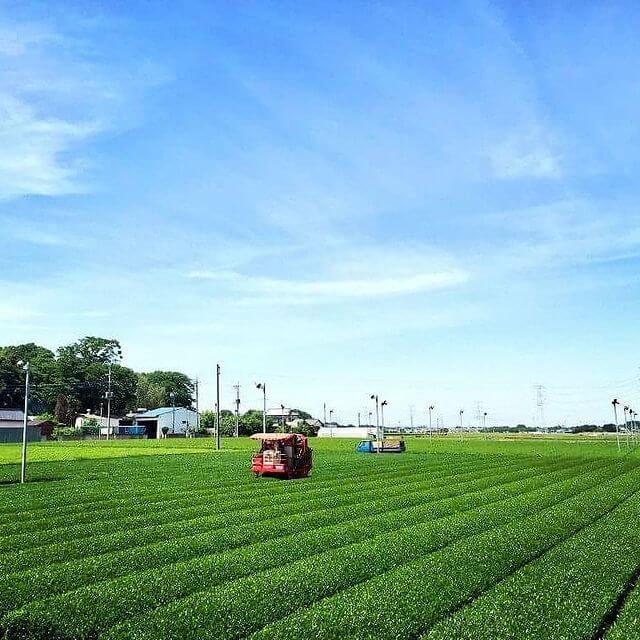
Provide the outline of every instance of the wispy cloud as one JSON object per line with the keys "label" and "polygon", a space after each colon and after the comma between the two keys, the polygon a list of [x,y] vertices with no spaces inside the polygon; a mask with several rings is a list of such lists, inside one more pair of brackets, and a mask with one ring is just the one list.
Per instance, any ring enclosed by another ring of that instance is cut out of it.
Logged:
{"label": "wispy cloud", "polygon": [[98,132],[100,128],[95,124],[74,123],[59,119],[51,118],[39,113],[24,101],[10,95],[0,95],[0,198],[8,198],[21,195],[43,195],[52,196],[80,192],[85,190],[77,180],[78,172],[78,163],[63,159],[63,155],[77,144]]}
{"label": "wispy cloud", "polygon": [[553,148],[539,128],[536,127],[529,131],[510,135],[502,142],[496,145],[489,153],[489,157],[495,176],[501,179],[532,178],[560,178],[562,174],[561,160],[559,155]]}
{"label": "wispy cloud", "polygon": [[123,108],[130,99],[129,93],[136,97],[144,87],[160,81],[160,75],[152,69],[142,61],[125,70],[116,65],[108,66],[95,49],[90,34],[95,25],[86,23],[82,39],[65,33],[61,23],[60,30],[42,22],[15,21],[0,16],[0,122],[0,200],[26,195],[58,196],[86,192],[91,184],[85,173],[90,164],[86,144],[99,134],[117,128],[123,119],[122,114],[131,112]]}
{"label": "wispy cloud", "polygon": [[411,274],[407,276],[390,278],[312,281],[278,279],[244,275],[236,272],[222,271],[193,271],[186,274],[190,278],[229,282],[247,293],[274,295],[313,297],[324,300],[328,298],[367,298],[420,293],[462,284],[468,280],[468,274],[460,270],[439,272]]}

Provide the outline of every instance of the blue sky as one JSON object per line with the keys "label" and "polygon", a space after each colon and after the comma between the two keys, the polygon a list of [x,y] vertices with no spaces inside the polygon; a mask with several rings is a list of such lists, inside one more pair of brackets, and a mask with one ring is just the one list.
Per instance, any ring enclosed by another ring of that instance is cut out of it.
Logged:
{"label": "blue sky", "polygon": [[321,415],[323,401],[346,423],[367,412],[368,395],[378,393],[389,401],[388,420],[424,422],[426,405],[433,402],[446,424],[455,423],[460,408],[473,420],[480,401],[493,423],[534,422],[534,383],[546,386],[546,422],[607,421],[613,396],[640,407],[637,315],[639,310],[640,218],[639,210],[640,12],[635,3],[488,3],[319,2],[35,3],[0,3],[0,344],[36,341],[53,348],[87,334],[117,337],[124,345],[125,363],[139,370],[172,367],[201,377],[204,406],[213,404],[215,362],[223,366],[223,402],[231,406],[232,384],[241,383],[244,409],[261,404],[253,381],[267,380],[270,404],[300,406]]}

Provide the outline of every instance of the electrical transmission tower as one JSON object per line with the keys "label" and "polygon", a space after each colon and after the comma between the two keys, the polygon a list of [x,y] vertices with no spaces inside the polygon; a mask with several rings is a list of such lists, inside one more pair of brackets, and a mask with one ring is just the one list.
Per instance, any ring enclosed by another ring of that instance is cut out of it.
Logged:
{"label": "electrical transmission tower", "polygon": [[538,384],[534,385],[536,405],[536,427],[540,430],[545,430],[544,405],[546,401],[546,388],[542,385]]}
{"label": "electrical transmission tower", "polygon": [[479,401],[476,401],[476,430],[480,430],[481,426],[484,422],[484,411],[483,402]]}

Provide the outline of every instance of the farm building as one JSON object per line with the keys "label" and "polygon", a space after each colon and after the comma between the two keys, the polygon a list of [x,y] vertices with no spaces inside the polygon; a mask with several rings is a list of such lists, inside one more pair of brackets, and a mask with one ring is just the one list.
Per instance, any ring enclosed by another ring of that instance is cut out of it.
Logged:
{"label": "farm building", "polygon": [[[79,429],[85,426],[91,426],[96,425],[100,427],[100,435],[106,437],[109,421],[106,415],[99,415],[88,412],[76,418],[75,423],[75,427]],[[110,435],[117,433],[120,421],[119,417],[112,415],[110,418]]]}
{"label": "farm building", "polygon": [[154,439],[163,437],[163,428],[167,428],[167,434],[172,435],[176,434],[183,435],[195,429],[197,424],[197,412],[191,408],[179,407],[160,407],[152,410],[137,412],[120,421],[118,433],[122,435],[144,435],[148,438]]}
{"label": "farm building", "polygon": [[[0,409],[0,443],[11,443],[22,442],[24,417],[24,412],[19,409]],[[39,441],[41,437],[40,427],[29,420],[27,431],[27,437],[28,441]]]}
{"label": "farm building", "polygon": [[362,439],[366,439],[375,435],[376,430],[375,426],[371,427],[371,426],[352,427],[340,426],[336,423],[327,422],[318,430],[318,437],[354,438]]}

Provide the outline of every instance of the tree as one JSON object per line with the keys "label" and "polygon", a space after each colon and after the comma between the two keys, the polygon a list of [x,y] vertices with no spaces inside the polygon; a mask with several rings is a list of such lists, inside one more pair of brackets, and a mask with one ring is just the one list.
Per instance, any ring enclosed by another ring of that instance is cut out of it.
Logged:
{"label": "tree", "polygon": [[153,409],[165,406],[165,388],[159,384],[150,382],[146,374],[138,374],[136,390],[137,404],[139,408]]}
{"label": "tree", "polygon": [[92,363],[99,363],[106,364],[119,362],[122,357],[122,349],[118,340],[101,338],[92,336],[87,336],[71,344],[58,349],[58,358],[75,358]]}
{"label": "tree", "polygon": [[173,402],[169,394],[173,392],[176,396],[172,399],[176,406],[185,407],[192,407],[194,400],[194,385],[191,379],[186,375],[182,373],[173,371],[154,371],[152,372],[139,374],[139,378],[144,377],[147,382],[163,389],[162,406],[171,406]]}
{"label": "tree", "polygon": [[228,410],[222,410],[220,413],[220,431],[222,436],[228,436],[230,437],[235,435],[235,415],[232,411]]}
{"label": "tree", "polygon": [[60,409],[66,423],[71,423],[75,415],[89,411],[97,414],[102,409],[106,413],[106,402],[105,395],[108,389],[108,376],[110,363],[112,371],[111,389],[113,393],[111,405],[112,415],[117,416],[140,406],[151,408],[171,405],[170,392],[175,392],[175,406],[193,406],[193,386],[187,375],[181,373],[160,371],[138,375],[132,370],[119,364],[123,353],[118,340],[91,336],[87,336],[71,344],[62,346],[55,353],[34,343],[0,347],[0,407],[20,408],[24,403],[25,373],[18,361],[29,361],[31,370],[31,387],[30,412],[35,414],[45,412],[54,413],[63,395],[65,407]]}
{"label": "tree", "polygon": [[57,366],[54,352],[33,343],[14,346],[0,347],[0,407],[22,407],[24,403],[25,372],[18,362],[29,362],[31,371],[30,376],[31,383],[30,406],[33,413],[38,413],[54,407],[56,395],[54,385]]}
{"label": "tree", "polygon": [[72,418],[69,408],[69,404],[68,400],[66,396],[61,394],[58,398],[56,404],[55,408],[54,413],[55,418],[58,423],[66,425],[70,425]]}
{"label": "tree", "polygon": [[201,429],[214,429],[216,425],[216,412],[209,410],[201,413],[200,416],[200,425]]}
{"label": "tree", "polygon": [[74,343],[59,348],[57,354],[57,381],[56,390],[59,396],[62,392],[67,396],[70,414],[75,415],[89,411],[96,413],[103,404],[103,413],[106,408],[105,395],[108,389],[108,375],[110,362],[112,371],[111,389],[113,393],[111,408],[113,415],[121,415],[134,406],[137,377],[134,371],[118,364],[122,354],[120,344],[117,340],[88,336]]}
{"label": "tree", "polygon": [[262,411],[251,409],[240,416],[240,422],[239,426],[241,435],[250,435],[254,433],[262,432],[263,424],[263,416]]}
{"label": "tree", "polygon": [[[220,413],[220,432],[222,436],[230,437],[235,435],[235,415],[232,411],[224,409]],[[216,425],[216,415],[215,411],[204,411],[200,417],[200,425],[202,429],[214,429]]]}

